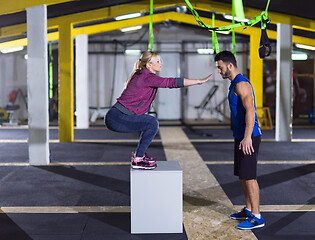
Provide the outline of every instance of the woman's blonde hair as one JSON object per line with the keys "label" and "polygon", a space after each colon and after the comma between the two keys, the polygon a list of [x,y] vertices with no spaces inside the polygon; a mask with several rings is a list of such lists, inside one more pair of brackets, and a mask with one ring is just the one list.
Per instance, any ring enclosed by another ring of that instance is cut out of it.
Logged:
{"label": "woman's blonde hair", "polygon": [[155,59],[155,58],[159,56],[159,53],[157,52],[151,51],[147,51],[143,53],[139,59],[135,62],[133,70],[131,74],[125,84],[125,88],[126,88],[134,74],[138,71],[142,69],[147,69],[146,64],[150,62]]}

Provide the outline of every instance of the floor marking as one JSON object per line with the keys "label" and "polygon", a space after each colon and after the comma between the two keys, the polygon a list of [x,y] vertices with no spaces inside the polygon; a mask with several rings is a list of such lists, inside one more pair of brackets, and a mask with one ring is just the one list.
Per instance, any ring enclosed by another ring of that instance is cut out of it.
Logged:
{"label": "floor marking", "polygon": [[0,139],[0,143],[26,143],[29,141],[26,139]]}
{"label": "floor marking", "polygon": [[315,139],[292,139],[292,142],[315,142]]}
{"label": "floor marking", "polygon": [[132,163],[130,162],[57,162],[53,163],[50,163],[49,166],[92,166],[110,165],[129,165]]}
{"label": "floor marking", "polygon": [[[139,139],[77,139],[79,140],[74,140],[75,143],[138,143],[139,141]],[[161,142],[161,139],[155,139],[151,142]]]}
{"label": "floor marking", "polygon": [[0,130],[3,129],[15,129],[13,130],[20,129],[28,129],[28,125],[21,125],[19,126],[0,126]]}
{"label": "floor marking", "polygon": [[[194,143],[195,142],[201,142],[201,143],[203,142],[208,143],[206,142],[215,143],[234,143],[234,139],[230,138],[232,139],[190,139],[190,142]],[[275,139],[262,139],[262,142],[276,142]]]}
{"label": "floor marking", "polygon": [[20,206],[22,207],[1,207],[0,209],[0,213],[13,213],[28,214],[28,213],[32,214],[41,213],[45,214],[64,213],[68,214],[71,213],[99,213],[126,212],[130,212],[130,206],[50,206],[32,207],[28,206],[26,207]]}
{"label": "floor marking", "polygon": [[[234,139],[190,139],[191,142],[208,142],[212,143],[212,142],[216,143],[220,143],[224,142],[229,143],[234,143]],[[291,143],[292,142],[315,142],[315,139],[292,139]],[[278,142],[274,139],[262,139],[262,142]]]}
{"label": "floor marking", "polygon": [[[0,213],[4,213],[9,214],[9,213],[30,214],[34,214],[38,213],[47,214],[52,214],[57,213],[61,214],[82,213],[118,213],[122,212],[126,213],[130,213],[130,206],[18,206],[12,207],[14,206],[4,207],[6,206],[0,208]],[[261,212],[315,212],[315,205],[260,205]],[[234,205],[235,210],[240,210],[245,206],[241,205]]]}
{"label": "floor marking", "polygon": [[[260,205],[260,211],[263,212],[301,212],[315,212],[315,205]],[[236,208],[241,210],[244,206],[242,205],[234,205],[235,207]]]}
{"label": "floor marking", "polygon": [[[0,143],[28,143],[28,140],[26,139],[0,139]],[[49,143],[60,143],[59,139],[51,139],[50,138]]]}
{"label": "floor marking", "polygon": [[236,223],[228,218],[235,211],[231,202],[207,166],[184,132],[181,127],[160,127],[160,135],[167,160],[178,161],[182,167],[183,173],[183,183],[184,205],[183,220],[188,239],[216,239],[219,235],[221,239],[257,239],[251,231],[238,231],[235,227]]}
{"label": "floor marking", "polygon": [[0,162],[0,166],[30,166],[28,162],[11,162],[13,163],[5,162]]}
{"label": "floor marking", "polygon": [[[111,165],[130,165],[130,162],[53,162],[48,165],[42,165],[45,166],[94,166]],[[11,163],[7,162],[1,163],[0,161],[0,167],[3,166],[33,166],[26,162],[13,162]]]}
{"label": "floor marking", "polygon": [[[75,140],[71,143],[138,143],[139,141],[139,139],[78,139],[76,140]],[[26,139],[0,139],[0,143],[28,143],[28,140]],[[62,143],[58,140],[60,139],[51,139],[50,138],[49,143]],[[155,139],[151,142],[155,142],[160,143],[161,141],[161,139]]]}
{"label": "floor marking", "polygon": [[[275,160],[272,160],[268,161],[258,161],[258,164],[315,164],[315,160],[301,160],[283,161]],[[205,161],[205,163],[210,165],[213,164],[213,165],[218,164],[234,164],[234,161]]]}
{"label": "floor marking", "polygon": [[207,143],[208,142],[213,143],[211,142],[217,143],[221,143],[223,142],[228,143],[232,142],[230,143],[234,143],[234,139],[190,139],[190,142],[195,143],[193,142],[198,142],[196,143],[201,142],[201,143],[203,142]]}
{"label": "floor marking", "polygon": [[[72,142],[73,143],[138,143],[139,139],[77,139]],[[234,143],[234,139],[190,139],[190,142],[195,143]],[[0,143],[28,143],[28,139],[0,139]],[[315,139],[292,139],[292,142],[315,142]],[[51,139],[50,138],[49,143],[60,143],[59,139]],[[262,139],[262,142],[276,142],[275,139]],[[163,141],[160,139],[155,139],[151,142],[157,142],[159,143]]]}
{"label": "floor marking", "polygon": [[[191,126],[192,129],[229,129],[232,127],[228,126]],[[188,127],[183,126],[184,129]]]}

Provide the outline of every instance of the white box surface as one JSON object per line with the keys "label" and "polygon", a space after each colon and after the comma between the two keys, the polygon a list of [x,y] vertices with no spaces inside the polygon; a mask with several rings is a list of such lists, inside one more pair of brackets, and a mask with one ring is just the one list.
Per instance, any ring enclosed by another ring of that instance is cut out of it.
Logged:
{"label": "white box surface", "polygon": [[131,233],[183,233],[183,212],[182,175],[182,170],[178,162],[172,161],[161,161],[157,163],[157,168],[153,170],[136,170],[131,168],[130,173],[131,201]]}

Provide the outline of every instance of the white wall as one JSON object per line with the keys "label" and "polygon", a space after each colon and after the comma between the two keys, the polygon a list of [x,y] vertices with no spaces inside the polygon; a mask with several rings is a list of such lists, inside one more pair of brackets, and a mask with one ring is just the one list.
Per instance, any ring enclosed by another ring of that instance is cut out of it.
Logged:
{"label": "white wall", "polygon": [[[0,108],[5,108],[9,101],[9,97],[12,90],[16,90],[21,89],[21,90],[25,96],[27,92],[27,82],[26,75],[27,77],[26,61],[24,58],[24,52],[17,53],[5,54],[0,55],[0,79],[1,83],[0,94]],[[15,104],[20,105],[20,109],[16,111],[14,116],[18,119],[27,119],[27,110],[25,106],[24,102],[20,94],[16,100]]]}
{"label": "white wall", "polygon": [[[166,120],[180,119],[180,107],[181,101],[180,97],[181,97],[179,88],[169,89],[159,88],[157,96],[156,101],[158,116],[159,119]],[[161,56],[163,63],[161,72],[158,76],[165,77],[180,77],[180,59],[179,54],[173,53],[169,54],[165,53],[164,55],[162,52]]]}
{"label": "white wall", "polygon": [[[198,116],[198,111],[194,106],[199,106],[202,101],[206,97],[210,90],[214,85],[218,85],[219,87],[216,92],[207,106],[207,108],[211,108],[214,109],[217,104],[223,100],[227,95],[227,91],[229,83],[229,80],[223,80],[221,76],[217,72],[216,66],[212,55],[190,55],[186,57],[187,77],[190,78],[203,78],[207,76],[212,73],[214,73],[214,75],[210,81],[202,85],[193,86],[189,87],[188,92],[188,107],[186,117],[188,119],[196,119]],[[214,119],[212,118],[223,120],[222,116],[215,111],[216,110],[211,111],[207,110],[202,113],[201,118],[204,119]]]}

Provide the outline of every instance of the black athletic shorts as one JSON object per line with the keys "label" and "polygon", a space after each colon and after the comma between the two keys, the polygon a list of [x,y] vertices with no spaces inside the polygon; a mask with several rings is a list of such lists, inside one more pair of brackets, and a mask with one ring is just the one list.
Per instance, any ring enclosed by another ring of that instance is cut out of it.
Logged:
{"label": "black athletic shorts", "polygon": [[239,179],[256,179],[257,177],[257,161],[259,149],[259,147],[261,140],[261,135],[252,138],[252,144],[255,152],[250,155],[244,155],[243,151],[238,149],[240,148],[239,147],[241,140],[235,139],[234,142],[234,174],[235,176],[239,176]]}

